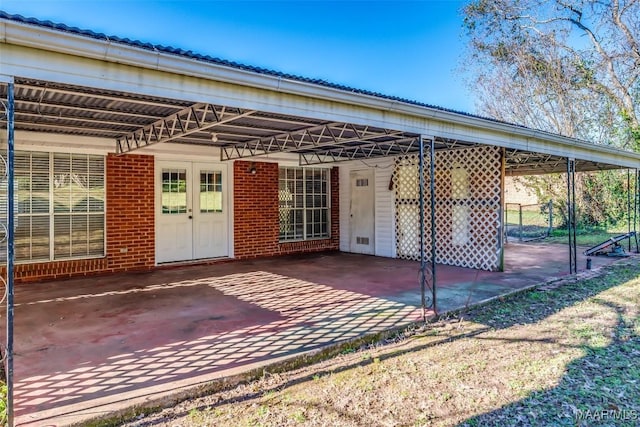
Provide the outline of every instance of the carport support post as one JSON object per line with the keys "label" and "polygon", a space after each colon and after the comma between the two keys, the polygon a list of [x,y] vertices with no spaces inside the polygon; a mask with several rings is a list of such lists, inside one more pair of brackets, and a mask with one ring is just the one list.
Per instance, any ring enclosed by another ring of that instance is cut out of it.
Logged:
{"label": "carport support post", "polygon": [[633,196],[633,229],[636,233],[634,237],[636,242],[636,253],[640,253],[640,246],[638,246],[638,215],[640,212],[640,172],[636,168],[636,173],[635,182],[633,186],[634,191]]}
{"label": "carport support post", "polygon": [[[425,154],[424,145],[424,138],[420,135],[419,140],[419,205],[420,249],[420,275],[421,295],[422,317],[426,323],[426,275],[427,267],[425,243],[425,202],[424,198],[425,189],[424,158]],[[436,298],[436,239],[435,235],[436,231],[435,194],[435,140],[432,136],[430,139],[430,197],[431,213],[430,217],[431,237],[431,266],[430,271],[431,277],[432,307],[435,313],[437,313]]]}
{"label": "carport support post", "polygon": [[[631,203],[631,169],[627,169],[627,215],[628,229],[628,233],[631,233],[631,224],[632,220]],[[631,252],[632,242],[630,237],[628,240],[628,251]]]}
{"label": "carport support post", "polygon": [[633,219],[635,235],[636,253],[640,253],[639,241],[638,230],[638,216],[640,213],[640,172],[637,168],[635,171],[635,184],[634,207],[634,219]]}
{"label": "carport support post", "polygon": [[420,232],[420,277],[421,299],[422,318],[424,323],[426,320],[426,288],[425,283],[426,279],[425,274],[426,267],[425,252],[425,218],[424,195],[425,186],[424,177],[424,140],[422,136],[419,136],[419,210]]}
{"label": "carport support post", "polygon": [[576,223],[575,200],[575,159],[571,158],[567,158],[567,224],[569,243],[569,252],[570,274],[577,274],[577,261],[576,238]]}
{"label": "carport support post", "polygon": [[14,83],[12,78],[7,84],[7,134],[8,138],[7,145],[7,244],[7,266],[6,270],[7,274],[6,283],[7,325],[6,360],[5,370],[7,391],[7,422],[9,427],[14,426],[13,395],[13,340],[14,330],[13,326],[14,316],[14,226],[15,202],[14,195],[15,191],[14,184]]}
{"label": "carport support post", "polygon": [[435,164],[436,160],[435,155],[435,138],[432,137],[430,147],[430,194],[431,216],[431,256],[432,302],[434,313],[437,313],[437,301],[436,296],[437,292],[436,275],[436,226],[435,179]]}

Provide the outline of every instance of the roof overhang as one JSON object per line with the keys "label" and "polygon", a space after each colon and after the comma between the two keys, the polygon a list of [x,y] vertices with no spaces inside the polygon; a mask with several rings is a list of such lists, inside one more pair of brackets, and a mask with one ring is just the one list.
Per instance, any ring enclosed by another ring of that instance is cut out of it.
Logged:
{"label": "roof overhang", "polygon": [[[227,160],[281,152],[298,154],[302,165],[403,154],[419,150],[416,141],[420,135],[435,139],[437,149],[456,149],[481,144],[503,147],[507,156],[507,174],[520,175],[565,171],[567,158],[577,159],[576,170],[636,168],[640,165],[640,155],[493,120],[410,102],[318,84],[196,58],[109,40],[3,18],[0,27],[0,74],[16,78],[16,132],[33,131],[113,139],[113,150],[122,153],[145,148],[158,143],[191,144],[217,147],[223,160]],[[1,85],[3,99],[6,85]]]}

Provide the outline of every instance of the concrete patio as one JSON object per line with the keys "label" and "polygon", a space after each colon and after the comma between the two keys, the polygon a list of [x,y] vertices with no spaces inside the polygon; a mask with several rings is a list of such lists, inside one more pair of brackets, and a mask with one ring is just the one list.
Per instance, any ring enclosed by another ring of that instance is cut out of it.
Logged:
{"label": "concrete patio", "polygon": [[[333,252],[316,254],[154,270],[146,273],[114,275],[18,285],[16,291],[15,324],[15,404],[17,426],[67,425],[147,402],[235,374],[361,336],[401,326],[421,319],[417,262]],[[550,280],[568,273],[568,248],[562,245],[509,244],[505,256],[506,272],[498,273],[438,265],[439,311],[448,311]],[[611,258],[593,257],[593,269],[615,261]],[[579,258],[579,270],[584,268],[586,260]]]}

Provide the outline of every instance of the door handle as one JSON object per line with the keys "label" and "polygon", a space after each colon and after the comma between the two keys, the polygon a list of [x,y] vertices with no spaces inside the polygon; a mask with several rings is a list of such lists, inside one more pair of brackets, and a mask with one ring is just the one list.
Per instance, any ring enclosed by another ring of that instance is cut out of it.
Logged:
{"label": "door handle", "polygon": [[192,219],[192,215],[190,215],[189,214],[188,219]]}

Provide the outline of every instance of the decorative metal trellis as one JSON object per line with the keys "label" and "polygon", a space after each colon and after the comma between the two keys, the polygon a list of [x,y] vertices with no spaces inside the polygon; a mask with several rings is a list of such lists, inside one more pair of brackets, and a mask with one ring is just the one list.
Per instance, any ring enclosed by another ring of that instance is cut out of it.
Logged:
{"label": "decorative metal trellis", "polygon": [[[487,270],[499,270],[501,261],[501,243],[499,235],[501,224],[501,179],[502,155],[499,147],[480,146],[461,150],[438,151],[435,156],[435,172],[436,262],[444,264]],[[419,156],[412,154],[396,158],[392,184],[395,190],[396,234],[396,253],[399,258],[415,260],[420,260],[419,167]],[[431,242],[431,227],[424,226],[423,230],[425,242]],[[426,185],[424,199],[430,199],[430,188]],[[425,157],[424,162],[429,165],[429,158]]]}

